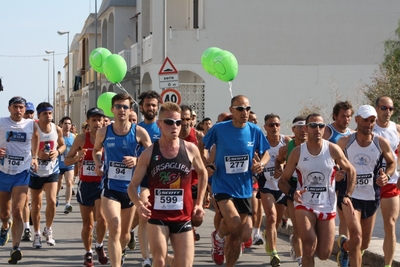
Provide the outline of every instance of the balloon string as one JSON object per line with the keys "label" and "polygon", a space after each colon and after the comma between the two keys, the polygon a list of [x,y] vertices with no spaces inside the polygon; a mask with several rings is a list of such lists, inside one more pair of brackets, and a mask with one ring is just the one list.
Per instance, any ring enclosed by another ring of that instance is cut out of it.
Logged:
{"label": "balloon string", "polygon": [[114,84],[121,90],[123,91],[130,96],[131,96],[134,102],[134,105],[135,103],[138,107],[139,106],[138,104],[134,99],[132,95],[128,93],[126,89],[119,83]]}
{"label": "balloon string", "polygon": [[232,87],[232,82],[229,81],[228,84],[229,82],[229,88],[231,96],[231,98],[233,98]]}

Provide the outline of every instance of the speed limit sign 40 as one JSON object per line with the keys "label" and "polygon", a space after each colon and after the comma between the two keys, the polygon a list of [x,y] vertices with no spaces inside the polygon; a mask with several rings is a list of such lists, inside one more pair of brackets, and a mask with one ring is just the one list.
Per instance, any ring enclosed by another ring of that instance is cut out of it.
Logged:
{"label": "speed limit sign 40", "polygon": [[181,96],[178,90],[172,88],[168,88],[164,90],[163,90],[161,94],[161,104],[165,102],[173,102],[179,105],[181,104]]}

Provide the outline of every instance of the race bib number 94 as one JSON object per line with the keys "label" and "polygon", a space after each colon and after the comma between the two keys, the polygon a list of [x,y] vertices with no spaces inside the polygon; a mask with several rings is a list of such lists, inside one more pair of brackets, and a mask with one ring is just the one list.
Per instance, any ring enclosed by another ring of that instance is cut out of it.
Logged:
{"label": "race bib number 94", "polygon": [[120,162],[114,162],[112,161],[109,163],[108,178],[113,179],[128,181],[130,181],[132,177],[133,171],[133,169],[132,168],[128,168],[124,163]]}
{"label": "race bib number 94", "polygon": [[237,156],[225,156],[225,163],[226,173],[229,174],[243,173],[248,171],[249,163],[249,155],[239,155]]}

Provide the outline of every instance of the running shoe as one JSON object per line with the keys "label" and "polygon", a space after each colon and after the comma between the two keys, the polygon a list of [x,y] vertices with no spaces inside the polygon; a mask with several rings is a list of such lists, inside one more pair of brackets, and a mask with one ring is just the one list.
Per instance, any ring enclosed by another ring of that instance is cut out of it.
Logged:
{"label": "running shoe", "polygon": [[279,227],[280,230],[283,231],[288,229],[288,219],[286,218],[282,218],[281,221],[281,223]]}
{"label": "running shoe", "polygon": [[251,237],[250,238],[248,241],[244,242],[245,249],[246,248],[251,248],[253,241]]}
{"label": "running shoe", "polygon": [[294,234],[290,235],[289,239],[290,249],[290,256],[292,260],[296,260],[295,248],[294,250],[294,248],[292,238],[293,240],[293,235]]}
{"label": "running shoe", "polygon": [[17,246],[15,246],[12,250],[10,254],[10,257],[8,261],[9,264],[17,264],[18,261],[22,259],[22,253],[19,247]]}
{"label": "running shoe", "polygon": [[261,234],[255,234],[253,238],[253,245],[263,245],[264,243],[264,242],[261,236],[259,235]]}
{"label": "running shoe", "polygon": [[55,246],[56,244],[55,240],[54,239],[52,233],[52,229],[50,229],[46,227],[45,227],[43,231],[43,236],[47,237],[46,238],[46,243],[51,246]]}
{"label": "running shoe", "polygon": [[271,253],[269,245],[266,234],[266,232],[264,229],[263,234],[265,242],[264,246],[265,248],[265,252],[266,250],[267,255],[271,255]]}
{"label": "running shoe", "polygon": [[122,251],[121,260],[121,265],[122,267],[124,263],[126,258],[126,249],[125,247]]}
{"label": "running shoe", "polygon": [[150,259],[149,258],[145,258],[141,263],[141,266],[144,267],[152,267],[152,263]]}
{"label": "running shoe", "polygon": [[281,266],[281,261],[277,253],[275,252],[276,253],[272,253],[272,255],[270,257],[270,264],[272,267],[276,267]]}
{"label": "running shoe", "polygon": [[39,234],[35,234],[34,239],[32,247],[33,245],[33,247],[38,249],[42,247],[42,246],[41,242],[42,244],[41,236]]}
{"label": "running shoe", "polygon": [[98,258],[98,262],[103,265],[107,264],[108,263],[108,259],[105,252],[104,247],[105,246],[99,246],[101,247],[96,247],[95,250]]}
{"label": "running shoe", "polygon": [[302,267],[302,257],[298,257],[296,260],[298,264],[299,267]]}
{"label": "running shoe", "polygon": [[349,257],[348,253],[343,247],[344,242],[348,240],[348,238],[344,235],[340,235],[337,241],[339,247],[339,251],[337,255],[337,260],[338,266],[343,267],[348,267],[349,263]]}
{"label": "running shoe", "polygon": [[91,252],[87,252],[84,257],[84,261],[83,266],[87,267],[91,267],[94,266],[93,259],[93,254]]}
{"label": "running shoe", "polygon": [[195,241],[199,241],[200,239],[200,234],[198,233],[197,232],[193,227],[194,239]]}
{"label": "running shoe", "polygon": [[1,226],[0,235],[0,246],[4,246],[9,240],[10,234],[10,230],[12,226],[13,223],[11,219],[10,219],[8,223],[8,225],[9,225],[7,229],[3,229]]}
{"label": "running shoe", "polygon": [[28,228],[27,227],[24,231],[24,235],[22,237],[21,241],[32,241],[31,238],[32,238],[32,234],[30,229]]}
{"label": "running shoe", "polygon": [[134,231],[131,231],[130,234],[130,240],[128,244],[128,246],[130,250],[134,250],[136,246],[135,238],[134,233]]}
{"label": "running shoe", "polygon": [[68,205],[67,203],[64,209],[64,214],[70,214],[68,213],[72,212],[73,208],[71,204],[68,203]]}
{"label": "running shoe", "polygon": [[216,236],[217,232],[217,230],[216,229],[213,233],[212,231],[211,239],[212,243],[211,256],[212,259],[216,265],[222,265],[224,262],[224,248],[225,240],[221,241],[223,242],[217,240]]}

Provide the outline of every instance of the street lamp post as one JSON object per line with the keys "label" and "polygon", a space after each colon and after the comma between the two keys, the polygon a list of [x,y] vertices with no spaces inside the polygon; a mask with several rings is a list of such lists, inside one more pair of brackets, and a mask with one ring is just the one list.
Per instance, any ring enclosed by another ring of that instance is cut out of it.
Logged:
{"label": "street lamp post", "polygon": [[50,103],[50,60],[46,58],[43,58],[43,62],[44,61],[48,63],[48,100]]}
{"label": "street lamp post", "polygon": [[67,97],[67,116],[70,116],[70,108],[69,110],[70,102],[70,91],[69,84],[70,68],[69,47],[69,31],[57,31],[58,34],[61,35],[67,34],[67,64],[66,79]]}
{"label": "street lamp post", "polygon": [[[56,102],[55,97],[56,99],[55,80],[55,60],[54,56],[55,52],[54,50],[45,50],[46,54],[52,54],[53,56],[53,119],[56,120]],[[49,101],[50,103],[50,98]]]}

